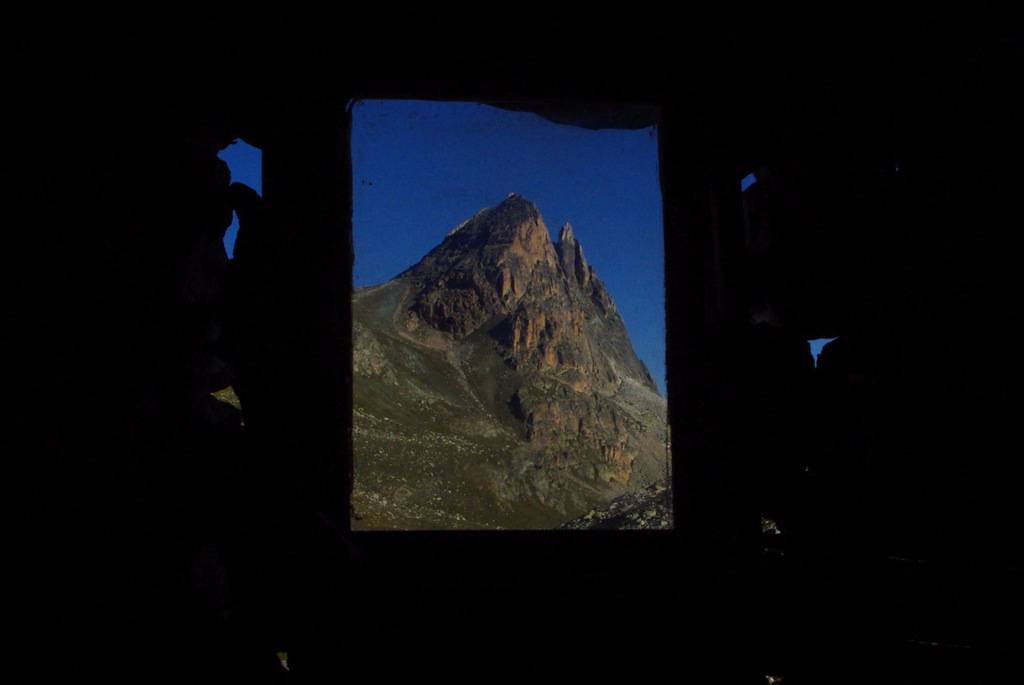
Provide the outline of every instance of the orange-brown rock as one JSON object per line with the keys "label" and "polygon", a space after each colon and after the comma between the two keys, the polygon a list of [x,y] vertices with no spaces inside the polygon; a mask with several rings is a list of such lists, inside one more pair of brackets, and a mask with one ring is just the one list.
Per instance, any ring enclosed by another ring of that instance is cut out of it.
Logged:
{"label": "orange-brown rock", "polygon": [[[545,385],[568,392],[539,401],[537,392],[524,391],[519,398],[526,416],[528,438],[535,447],[561,455],[564,450],[554,448],[569,436],[607,466],[606,476],[624,482],[630,481],[631,447],[628,428],[614,408],[603,406],[600,397],[612,394],[626,378],[657,392],[652,378],[635,354],[613,300],[587,260],[571,225],[567,223],[559,231],[559,243],[553,244],[538,207],[514,192],[496,207],[482,210],[448,234],[442,243],[402,276],[414,286],[409,310],[426,325],[460,340],[485,327],[505,352],[507,363],[523,377],[522,387]],[[559,455],[559,465],[569,460]]]}
{"label": "orange-brown rock", "polygon": [[[385,417],[416,411],[415,423],[458,434],[461,425],[496,436],[515,425],[518,443],[495,462],[472,462],[485,469],[484,463],[503,463],[492,475],[495,497],[511,503],[534,499],[567,515],[590,498],[609,498],[625,489],[665,481],[667,464],[665,406],[650,375],[633,350],[626,328],[608,291],[589,262],[571,224],[563,225],[554,244],[538,208],[520,195],[510,194],[500,205],[480,211],[448,233],[444,240],[418,263],[392,281],[359,295],[361,316],[372,318],[374,325],[356,329],[355,371],[363,380],[356,401]],[[423,350],[444,353],[442,368]],[[439,423],[438,412],[450,417]],[[467,463],[455,470],[478,467]]]}
{"label": "orange-brown rock", "polygon": [[404,275],[416,284],[417,293],[412,307],[422,319],[435,328],[461,338],[470,334],[495,315],[509,313],[525,293],[538,266],[557,271],[557,258],[546,226],[536,206],[514,193],[497,207],[483,210],[448,234],[444,241]]}

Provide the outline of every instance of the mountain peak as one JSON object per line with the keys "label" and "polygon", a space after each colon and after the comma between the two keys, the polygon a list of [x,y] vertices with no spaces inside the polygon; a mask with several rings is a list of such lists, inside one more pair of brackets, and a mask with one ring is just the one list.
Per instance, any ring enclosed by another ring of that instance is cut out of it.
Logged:
{"label": "mountain peak", "polygon": [[513,213],[519,216],[524,220],[533,219],[540,219],[541,215],[537,206],[532,202],[518,193],[510,192],[502,202],[492,209],[499,214],[506,214]]}
{"label": "mountain peak", "polygon": [[[358,437],[367,454],[401,456],[397,459],[362,459],[360,488],[391,482],[401,472],[404,486],[411,493],[466,492],[472,508],[443,519],[444,525],[473,523],[471,514],[483,505],[489,524],[515,528],[529,519],[519,513],[528,504],[541,504],[545,512],[568,519],[626,489],[639,489],[666,477],[665,404],[642,361],[636,355],[624,324],[607,290],[587,261],[570,224],[563,224],[556,244],[535,205],[518,194],[511,194],[495,207],[482,210],[460,225],[415,266],[387,285],[353,296],[353,369],[361,381],[353,384],[353,404],[361,408],[359,421],[378,410],[390,420],[368,419]],[[430,465],[446,459],[441,483],[431,468],[406,469],[412,458]],[[417,436],[410,443],[399,442],[391,420],[408,416],[400,437]],[[364,507],[396,499],[371,500],[354,489],[353,501]],[[444,435],[458,436],[459,450],[445,449]],[[367,441],[372,434],[383,440],[384,450]],[[494,446],[498,436],[509,446],[496,453]],[[392,527],[397,519],[388,515],[379,519]],[[486,441],[463,454],[477,437]]]}
{"label": "mountain peak", "polygon": [[450,333],[457,338],[465,337],[496,315],[507,315],[525,294],[539,265],[544,264],[551,274],[558,274],[558,258],[547,228],[537,206],[517,193],[510,193],[500,204],[481,211],[449,232],[445,239],[417,264],[406,272],[417,284],[413,308],[422,320],[435,329]]}

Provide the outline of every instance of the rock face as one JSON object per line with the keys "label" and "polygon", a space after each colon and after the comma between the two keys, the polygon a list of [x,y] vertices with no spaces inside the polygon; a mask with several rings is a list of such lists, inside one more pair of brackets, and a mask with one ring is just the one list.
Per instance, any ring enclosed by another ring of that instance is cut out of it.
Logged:
{"label": "rock face", "polygon": [[417,288],[412,308],[426,324],[459,338],[467,336],[496,314],[508,314],[523,297],[532,283],[534,271],[556,272],[559,263],[537,207],[514,194],[497,207],[483,210],[448,235],[444,241],[404,276]]}
{"label": "rock face", "polygon": [[[551,527],[625,492],[649,486],[666,477],[665,405],[648,370],[636,355],[615,304],[585,255],[569,223],[562,227],[555,245],[537,207],[514,192],[496,207],[484,209],[449,232],[442,242],[416,265],[389,282],[354,294],[356,435],[372,443],[360,455],[360,439],[356,439],[356,522],[361,501],[367,511],[377,508],[369,494],[392,475],[383,472],[393,440],[369,425],[389,414],[395,428],[415,441],[415,425],[437,436],[438,446],[409,451],[406,459],[451,460],[436,454],[450,437],[480,445],[481,434],[501,443],[482,446],[480,455],[450,468],[463,473],[462,483],[450,483],[454,499],[435,494],[431,505],[439,512],[456,512],[470,526]],[[382,516],[369,514],[367,527],[416,526],[406,515]],[[462,494],[477,503],[475,513],[460,505],[458,492],[470,481],[478,483],[472,495]],[[431,527],[447,527],[460,521],[423,512]],[[412,497],[422,486],[398,485]]]}

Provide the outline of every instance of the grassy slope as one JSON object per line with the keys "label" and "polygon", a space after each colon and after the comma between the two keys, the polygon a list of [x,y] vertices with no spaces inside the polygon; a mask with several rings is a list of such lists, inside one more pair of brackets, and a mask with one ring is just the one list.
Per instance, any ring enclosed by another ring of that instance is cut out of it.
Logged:
{"label": "grassy slope", "polygon": [[485,332],[473,337],[460,350],[461,364],[472,387],[479,389],[479,399],[472,397],[459,379],[460,373],[442,351],[421,347],[398,335],[391,317],[401,298],[403,285],[394,282],[356,293],[353,304],[355,320],[376,339],[387,366],[394,370],[400,385],[392,385],[380,376],[356,375],[354,386],[354,451],[356,483],[353,501],[356,516],[354,529],[389,528],[414,529],[437,528],[550,528],[565,520],[566,514],[522,499],[522,484],[507,475],[516,472],[523,441],[522,428],[510,414],[506,401],[515,390],[514,375],[504,365]]}

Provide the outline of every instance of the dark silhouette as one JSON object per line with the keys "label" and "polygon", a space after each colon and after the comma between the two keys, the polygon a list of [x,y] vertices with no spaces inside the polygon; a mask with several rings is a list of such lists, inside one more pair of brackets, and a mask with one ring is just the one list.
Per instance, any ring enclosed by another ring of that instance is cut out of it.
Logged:
{"label": "dark silhouette", "polygon": [[[33,340],[32,389],[22,403],[36,412],[29,450],[8,455],[39,470],[27,512],[40,524],[42,599],[31,612],[47,631],[31,667],[99,672],[105,679],[246,682],[298,679],[369,666],[399,677],[484,663],[503,672],[537,668],[541,651],[566,675],[634,678],[638,663],[688,670],[691,659],[716,668],[717,682],[758,682],[776,672],[788,683],[850,681],[884,661],[901,663],[910,681],[955,674],[961,660],[1016,649],[1020,596],[1021,465],[1015,454],[1019,364],[1009,332],[1019,290],[1012,228],[1019,224],[1019,40],[995,30],[934,41],[899,32],[788,37],[765,31],[684,40],[676,28],[655,27],[637,51],[614,50],[585,31],[551,40],[554,51],[492,58],[495,35],[474,51],[476,35],[392,65],[331,54],[294,68],[280,60],[247,76],[224,51],[150,50],[174,58],[165,66],[136,59],[141,47],[105,57],[99,47],[66,52],[25,101],[41,104],[26,156],[17,158],[19,184],[33,192],[31,220],[10,229],[38,236],[33,262],[31,324],[16,336]],[[666,533],[349,534],[351,378],[351,206],[345,104],[364,93],[502,101],[583,126],[647,126],[652,121],[608,104],[657,104],[666,230],[669,372],[676,530]],[[264,150],[264,201],[230,182],[216,153],[237,136]],[[218,245],[233,208],[241,215],[236,264],[228,264]],[[837,336],[813,370],[803,340]],[[209,395],[224,382],[238,391],[242,413]],[[758,168],[770,170],[749,191],[745,202],[739,179]],[[762,536],[760,517],[776,519],[781,536]],[[21,63],[54,66],[33,53]]]}

